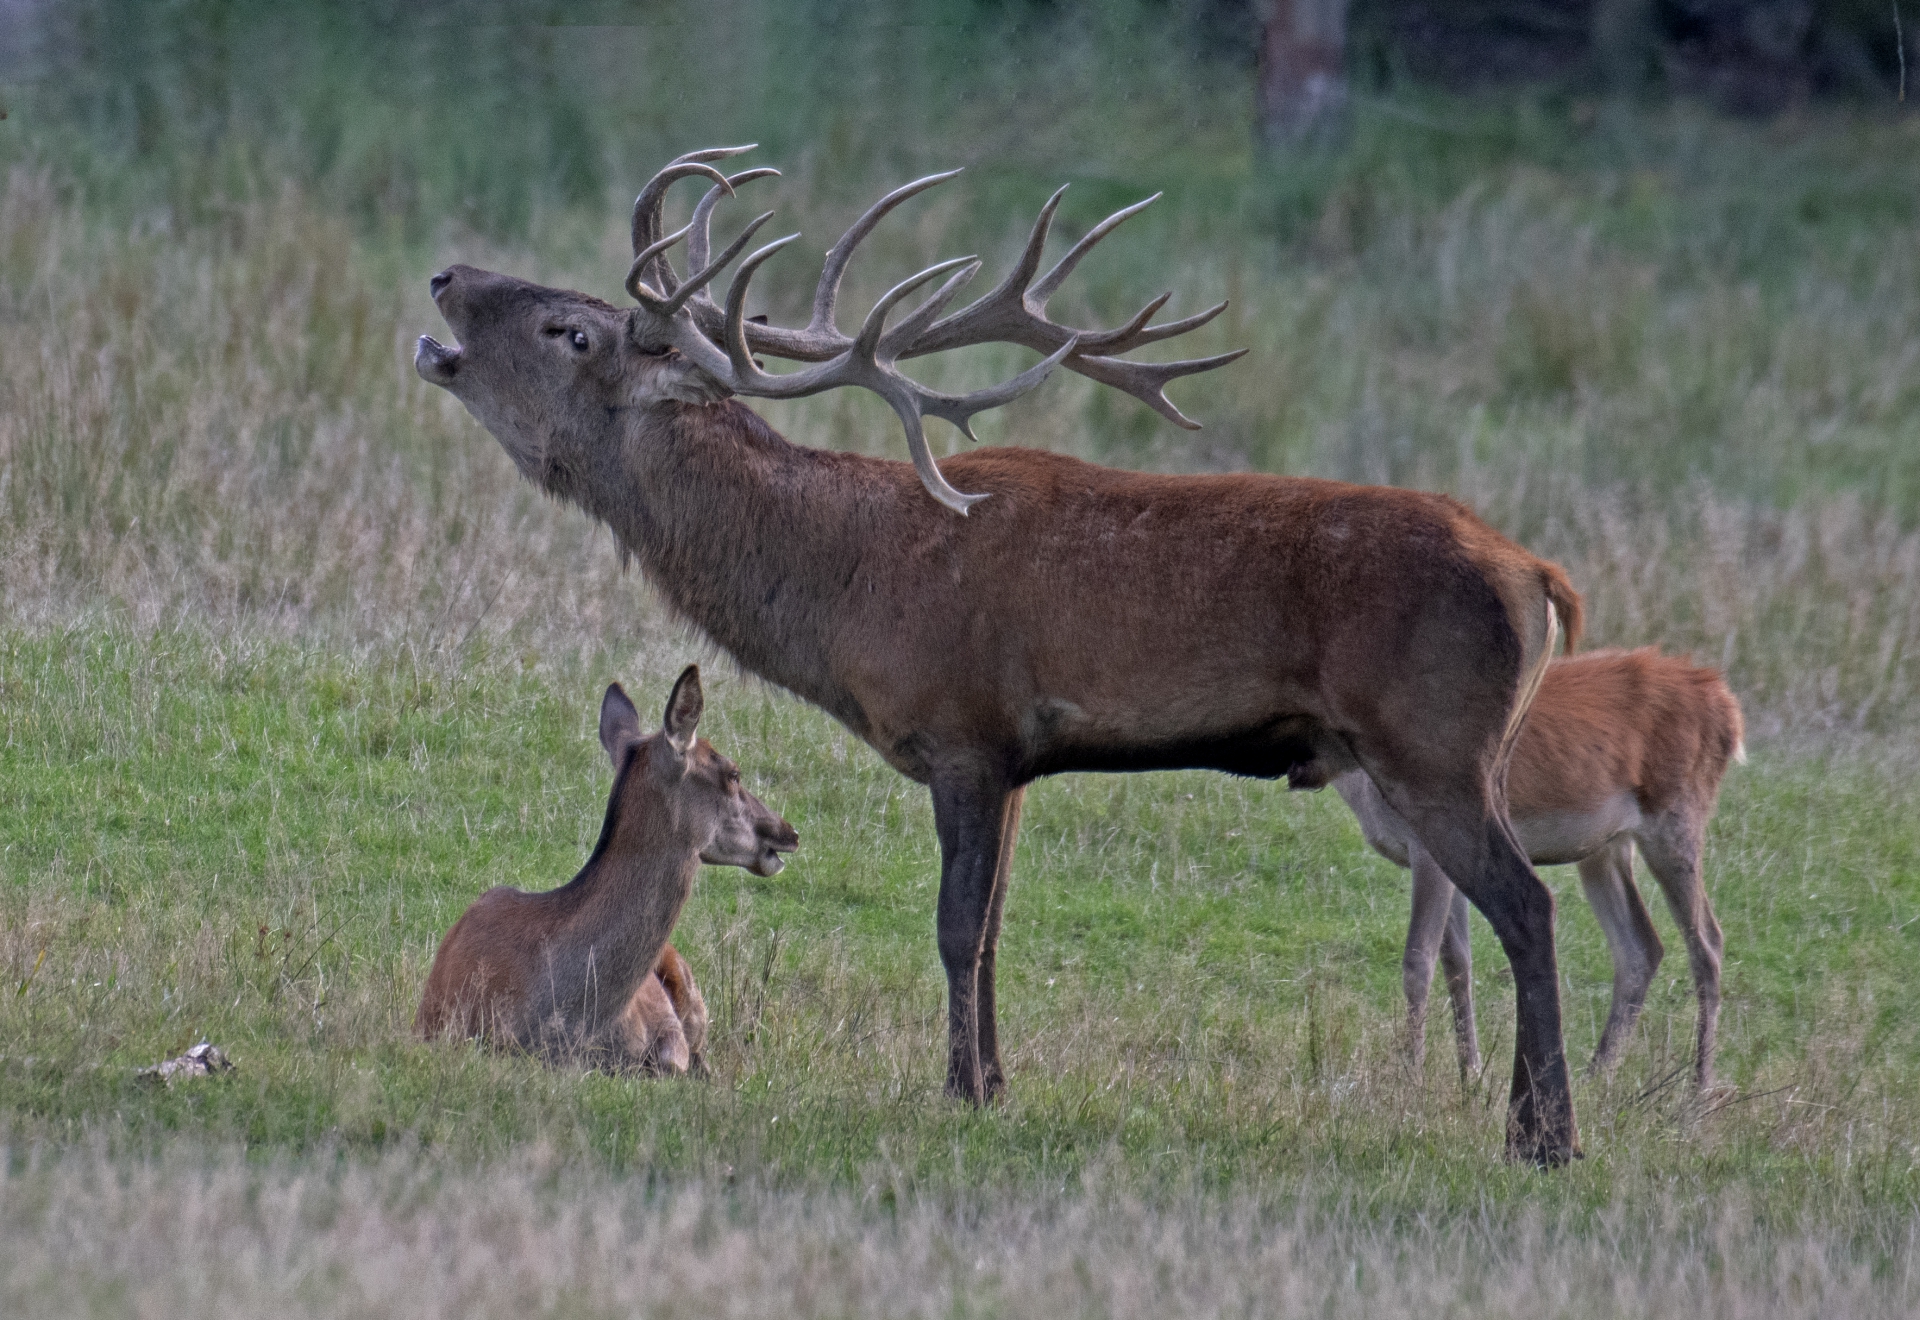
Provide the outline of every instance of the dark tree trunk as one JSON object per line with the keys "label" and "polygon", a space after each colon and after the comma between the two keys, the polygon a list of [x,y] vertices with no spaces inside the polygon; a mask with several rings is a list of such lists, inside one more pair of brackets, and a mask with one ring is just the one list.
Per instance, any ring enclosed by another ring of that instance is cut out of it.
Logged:
{"label": "dark tree trunk", "polygon": [[1348,92],[1345,64],[1345,41],[1348,0],[1267,0],[1258,61],[1257,111],[1262,144],[1270,151],[1338,145],[1346,133]]}

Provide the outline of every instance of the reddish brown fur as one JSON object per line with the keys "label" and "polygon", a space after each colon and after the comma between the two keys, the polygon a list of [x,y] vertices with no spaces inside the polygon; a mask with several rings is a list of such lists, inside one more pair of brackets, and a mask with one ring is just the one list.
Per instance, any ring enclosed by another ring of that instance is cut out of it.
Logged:
{"label": "reddish brown fur", "polygon": [[[1507,774],[1510,817],[1519,841],[1535,863],[1578,862],[1585,895],[1606,932],[1615,967],[1613,1004],[1591,1066],[1601,1073],[1613,1068],[1630,1034],[1664,950],[1632,877],[1635,844],[1660,884],[1687,945],[1699,1002],[1695,1079],[1700,1088],[1711,1086],[1722,949],[1721,933],[1700,876],[1704,837],[1728,763],[1744,758],[1743,723],[1737,702],[1717,671],[1647,649],[1593,652],[1551,664],[1520,732]],[[1425,1009],[1436,953],[1445,967],[1463,1072],[1478,1069],[1465,901],[1364,774],[1350,773],[1335,781],[1376,850],[1414,872],[1414,907],[1403,968],[1415,1062],[1423,1050]]]}
{"label": "reddish brown fur", "polygon": [[1599,797],[1630,788],[1644,813],[1661,814],[1683,804],[1712,809],[1724,771],[1743,744],[1744,728],[1739,706],[1719,672],[1648,647],[1630,651],[1605,650],[1557,661],[1549,670],[1524,725],[1509,771],[1509,803],[1512,816],[1594,808]]}
{"label": "reddish brown fur", "polygon": [[1498,789],[1514,729],[1559,628],[1578,631],[1580,605],[1561,571],[1496,534],[1454,499],[1416,492],[1259,475],[1161,476],[1118,471],[1027,448],[978,450],[940,465],[957,487],[988,496],[962,518],[934,503],[908,464],[794,447],[736,402],[685,403],[710,385],[693,365],[657,351],[647,315],[463,266],[434,277],[435,299],[462,342],[456,350],[423,340],[416,366],[468,405],[531,479],[605,520],[668,601],[748,669],[827,709],[901,771],[931,788],[944,861],[936,926],[949,989],[949,1092],[979,1102],[1004,1086],[994,1015],[995,949],[1025,783],[1065,771],[1208,767],[1267,777],[1366,768],[1497,926],[1515,970],[1520,1018],[1508,1130],[1513,1153],[1557,1163],[1578,1149],[1560,1030],[1550,897],[1515,846]]}
{"label": "reddish brown fur", "polygon": [[697,670],[689,668],[675,686],[662,731],[642,737],[631,705],[617,684],[609,688],[602,710],[601,737],[617,771],[601,835],[590,861],[568,885],[538,894],[498,886],[479,897],[459,918],[440,943],[416,1017],[415,1031],[425,1038],[450,1033],[538,1050],[550,1057],[584,1055],[609,1067],[681,1072],[700,1057],[706,1034],[706,1011],[687,965],[666,941],[701,863],[741,865],[770,876],[782,867],[779,855],[798,846],[795,831],[742,787],[737,769],[694,732],[702,705]]}

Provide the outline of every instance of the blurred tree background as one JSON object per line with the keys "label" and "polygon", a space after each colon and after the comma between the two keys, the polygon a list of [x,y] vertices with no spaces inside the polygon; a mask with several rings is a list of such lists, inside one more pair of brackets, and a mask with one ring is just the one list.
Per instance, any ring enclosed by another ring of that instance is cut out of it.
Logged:
{"label": "blurred tree background", "polygon": [[[523,234],[538,207],[598,205],[645,140],[704,141],[751,132],[773,153],[912,155],[915,142],[973,158],[1034,156],[1096,136],[1108,158],[1169,156],[1174,141],[1216,150],[1244,133],[1286,147],[1326,131],[1344,142],[1347,87],[1365,106],[1448,93],[1494,98],[1689,98],[1733,116],[1767,117],[1823,105],[1889,106],[1903,79],[1897,0],[1127,0],[825,0],[803,4],[524,3],[357,0],[320,6],[237,0],[11,0],[0,8],[0,80],[15,114],[0,151],[17,157],[24,139],[61,155],[95,199],[158,193],[191,211],[252,178],[298,177],[365,222],[420,237],[452,219],[498,237]],[[1113,120],[1115,103],[1146,113]]]}

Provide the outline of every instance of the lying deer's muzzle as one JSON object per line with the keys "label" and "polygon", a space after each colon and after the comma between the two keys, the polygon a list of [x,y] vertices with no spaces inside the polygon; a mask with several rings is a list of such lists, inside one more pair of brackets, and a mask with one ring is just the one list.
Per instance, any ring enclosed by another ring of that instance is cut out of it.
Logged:
{"label": "lying deer's muzzle", "polygon": [[449,386],[455,377],[462,357],[462,351],[458,346],[450,347],[443,345],[429,335],[422,335],[417,342],[414,363],[417,374],[430,383],[444,387]]}
{"label": "lying deer's muzzle", "polygon": [[784,869],[784,859],[781,854],[796,851],[799,844],[797,832],[783,821],[782,825],[784,832],[770,836],[763,834],[760,839],[760,852],[753,865],[749,868],[754,874],[764,877],[774,876]]}

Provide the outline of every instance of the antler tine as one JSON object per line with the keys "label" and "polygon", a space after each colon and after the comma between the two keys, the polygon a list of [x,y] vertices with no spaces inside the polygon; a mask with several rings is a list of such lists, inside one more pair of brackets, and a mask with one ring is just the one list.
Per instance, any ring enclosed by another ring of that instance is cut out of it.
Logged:
{"label": "antler tine", "polygon": [[1071,339],[1058,350],[1028,370],[998,386],[991,387],[962,396],[952,396],[922,389],[924,415],[941,417],[957,427],[972,441],[979,442],[970,425],[972,416],[1002,406],[1038,386],[1070,355],[1077,351],[1077,340]]}
{"label": "antler tine", "polygon": [[[775,213],[769,210],[752,221],[718,259],[692,272],[671,297],[665,300],[655,311],[662,316],[672,316],[692,298],[699,294],[712,279],[739,255],[755,234]],[[692,263],[690,254],[690,271]]]}
{"label": "antler tine", "polygon": [[727,383],[738,392],[761,393],[755,386],[784,379],[767,375],[754,364],[745,331],[744,308],[747,289],[753,275],[764,262],[800,237],[797,232],[762,247],[747,258],[731,281],[726,305],[723,344],[731,363],[736,380]]}
{"label": "antler tine", "polygon": [[[711,178],[731,194],[731,187],[724,174],[705,163],[739,154],[752,149],[755,143],[737,147],[711,148],[687,153],[677,158],[653,176],[635,199],[631,222],[632,250],[637,258],[657,240],[661,227],[661,212],[665,196],[671,185],[681,179],[698,175]],[[670,268],[664,268],[657,280],[664,293],[670,295],[677,284]]]}
{"label": "antler tine", "polygon": [[1119,389],[1153,408],[1167,419],[1188,430],[1199,430],[1201,425],[1188,418],[1163,395],[1164,386],[1171,380],[1223,366],[1245,355],[1250,350],[1240,349],[1212,357],[1163,363],[1143,363],[1102,356],[1081,356],[1068,363],[1069,368],[1096,381]]}
{"label": "antler tine", "polygon": [[1029,296],[1037,306],[1043,307],[1090,249],[1125,221],[1157,201],[1164,194],[1156,193],[1149,197],[1113,213],[1088,232],[1032,289]]}
{"label": "antler tine", "polygon": [[1126,351],[1114,346],[1125,342],[1131,348],[1130,337],[1142,332],[1147,323],[1172,297],[1169,291],[1153,299],[1123,325],[1105,332],[1081,333],[1080,340],[1082,351],[1111,352]]}
{"label": "antler tine", "polygon": [[970,256],[946,260],[919,272],[898,284],[877,301],[866,317],[851,350],[857,356],[868,361],[877,361],[886,318],[894,306],[915,290],[937,276],[960,267],[970,267],[949,280],[907,319],[918,318],[930,308],[934,316],[980,268],[979,258]]}
{"label": "antler tine", "polygon": [[643,281],[642,277],[648,265],[688,235],[691,225],[652,243],[637,255],[630,266],[624,285],[628,293],[650,311],[661,313],[665,304],[664,295],[656,292]]}
{"label": "antler tine", "polygon": [[869,387],[886,399],[902,422],[911,458],[924,487],[940,503],[963,516],[967,515],[971,506],[987,498],[987,494],[965,494],[947,482],[933,457],[924,433],[922,418],[925,393],[904,377],[889,374]]}
{"label": "antler tine", "polygon": [[736,190],[740,184],[762,177],[779,177],[780,171],[770,167],[759,167],[728,176],[726,189],[716,184],[708,190],[696,206],[690,221],[692,232],[688,239],[688,255],[689,271],[700,269],[707,265],[710,251],[710,235],[709,226],[711,214],[722,195],[733,195],[729,190]]}
{"label": "antler tine", "polygon": [[[1053,218],[1068,188],[1064,185],[1053,193],[1036,218],[1020,260],[996,288],[961,310],[934,325],[916,343],[903,347],[899,355],[907,358],[1005,337],[1011,332],[1036,319],[1026,307],[1027,289],[1038,267]],[[1058,345],[1053,339],[1039,345],[1026,338],[1017,340],[1046,353]]]}
{"label": "antler tine", "polygon": [[932,295],[884,336],[879,346],[879,352],[888,362],[896,359],[900,348],[911,342],[944,311],[961,289],[977,275],[982,263],[976,258],[966,258],[967,264],[953,275]]}
{"label": "antler tine", "polygon": [[956,176],[963,171],[953,170],[924,177],[897,188],[874,203],[842,236],[828,252],[816,290],[811,317],[807,329],[807,334],[837,336],[834,316],[840,282],[855,248],[889,212],[908,199]]}
{"label": "antler tine", "polygon": [[[725,177],[703,163],[741,149],[719,149],[684,156],[655,177],[636,204],[636,258],[627,283],[634,296],[665,321],[666,338],[725,389],[739,395],[792,399],[857,384],[883,397],[901,420],[915,468],[933,498],[963,515],[984,496],[958,491],[942,477],[925,436],[924,418],[937,415],[975,440],[970,419],[1028,392],[1062,366],[1123,391],[1185,428],[1196,427],[1164,395],[1169,381],[1226,365],[1246,351],[1165,363],[1136,363],[1116,355],[1189,332],[1217,317],[1227,304],[1161,326],[1150,323],[1170,300],[1165,293],[1111,330],[1083,331],[1048,320],[1044,305],[1092,248],[1160,194],[1114,212],[1089,231],[1041,278],[1035,276],[1065,189],[1057,190],[1039,211],[1018,262],[995,289],[955,314],[946,310],[982,267],[978,257],[958,257],[927,267],[895,285],[870,308],[854,338],[841,333],[834,321],[840,284],[858,246],[885,216],[905,201],[960,172],[929,175],[895,189],[870,206],[838,239],[824,259],[808,324],[799,329],[747,323],[745,309],[752,279],[760,267],[800,236],[792,234],[759,248],[738,264],[722,309],[707,290],[720,272],[735,262],[772,213],[756,217],[717,258],[710,259],[710,221],[720,198],[741,182],[778,173],[765,167]],[[1021,345],[1045,354],[1039,363],[1001,384],[958,396],[929,389],[897,370],[900,359],[993,340]],[[656,238],[662,195],[674,180],[697,173],[713,178],[686,228],[667,238]],[[688,244],[688,280],[658,292],[640,279],[658,264],[663,284],[673,277],[664,253],[684,238]],[[814,364],[801,370],[772,375],[755,361],[755,352]],[[944,276],[937,288],[889,330],[888,317],[915,291]]]}
{"label": "antler tine", "polygon": [[1126,352],[1144,345],[1176,337],[1208,323],[1224,311],[1230,305],[1225,301],[1186,318],[1153,326],[1144,326],[1144,321],[1166,301],[1169,295],[1162,295],[1125,326],[1103,334],[1083,334],[1081,338],[1082,351],[1110,355]]}
{"label": "antler tine", "polygon": [[914,464],[926,489],[942,504],[962,514],[985,496],[962,493],[946,482],[932,456],[921,421],[923,407],[967,430],[966,418],[1038,383],[1063,356],[1064,352],[1005,386],[961,397],[934,394],[880,362],[878,357],[886,316],[899,301],[940,274],[963,267],[915,313],[915,317],[932,305],[943,306],[979,266],[976,257],[958,258],[929,267],[895,286],[870,311],[859,334],[840,354],[809,369],[776,377],[759,369],[752,359],[744,317],[747,286],[758,267],[799,235],[792,235],[758,250],[744,262],[730,285],[726,304],[724,341],[731,369],[726,385],[736,392],[763,397],[796,398],[845,384],[860,385],[883,397],[900,417]]}

